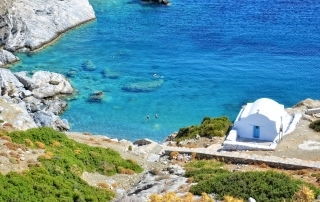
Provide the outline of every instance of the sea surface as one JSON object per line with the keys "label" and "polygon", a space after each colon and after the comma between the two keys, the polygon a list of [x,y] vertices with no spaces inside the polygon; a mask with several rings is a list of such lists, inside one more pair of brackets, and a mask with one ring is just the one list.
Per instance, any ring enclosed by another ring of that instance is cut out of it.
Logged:
{"label": "sea surface", "polygon": [[[215,117],[225,115],[234,120],[242,105],[263,97],[270,98],[289,107],[306,98],[320,99],[320,1],[310,0],[173,0],[171,6],[160,6],[141,4],[139,0],[90,0],[98,19],[66,33],[56,43],[38,52],[18,55],[23,61],[10,68],[14,71],[27,71],[46,70],[61,73],[67,76],[78,91],[77,97],[69,100],[68,108],[61,117],[68,120],[71,126],[71,130],[105,135],[114,138],[133,140],[148,138],[161,142],[168,135],[182,127],[199,124],[205,116]],[[104,96],[102,102],[89,102],[90,94],[96,91],[102,91]]]}

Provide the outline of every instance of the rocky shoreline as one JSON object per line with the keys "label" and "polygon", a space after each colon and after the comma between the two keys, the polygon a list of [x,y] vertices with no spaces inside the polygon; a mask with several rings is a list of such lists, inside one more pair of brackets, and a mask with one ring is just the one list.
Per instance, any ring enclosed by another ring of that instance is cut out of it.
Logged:
{"label": "rocky shoreline", "polygon": [[74,93],[74,89],[66,78],[62,75],[45,71],[37,71],[29,78],[26,72],[20,72],[13,74],[10,70],[6,69],[0,68],[0,90],[1,96],[0,101],[1,115],[2,127],[8,130],[25,130],[32,128],[47,126],[59,131],[66,131],[70,129],[69,125],[67,120],[62,120],[59,116],[67,106],[67,101],[60,99],[63,96],[69,96]]}
{"label": "rocky shoreline", "polygon": [[0,68],[20,60],[18,57],[14,56],[14,52],[21,51],[25,52],[29,51],[33,51],[51,43],[63,33],[75,27],[84,23],[95,19],[96,17],[93,9],[88,0],[71,0],[49,1],[45,3],[41,0],[31,0],[33,1],[25,0],[2,0],[0,3]]}

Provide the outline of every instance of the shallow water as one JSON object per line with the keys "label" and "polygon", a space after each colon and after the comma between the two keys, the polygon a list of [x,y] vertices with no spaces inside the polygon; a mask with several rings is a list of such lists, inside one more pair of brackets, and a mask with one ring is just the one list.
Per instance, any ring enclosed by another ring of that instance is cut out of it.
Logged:
{"label": "shallow water", "polygon": [[[172,0],[172,6],[163,6],[141,5],[138,1],[116,0],[107,1],[91,0],[97,16],[97,20],[68,32],[54,45],[34,54],[18,54],[22,61],[12,67],[12,71],[24,71],[45,70],[58,72],[68,76],[73,84],[79,92],[76,98],[69,101],[69,107],[62,117],[67,119],[71,125],[71,131],[86,131],[96,134],[104,134],[108,136],[133,140],[146,137],[161,142],[166,136],[184,126],[199,124],[203,117],[227,115],[233,120],[242,105],[262,97],[271,98],[289,107],[306,98],[320,99],[319,77],[320,51],[320,3],[309,0],[300,1],[256,0],[218,0],[212,1]],[[100,103],[87,101],[93,91],[104,91],[104,100]],[[124,87],[134,83],[144,87],[149,86],[145,92],[125,92]],[[84,71],[83,64],[90,60],[96,68],[92,71]],[[108,78],[102,73],[106,71],[117,78]]]}

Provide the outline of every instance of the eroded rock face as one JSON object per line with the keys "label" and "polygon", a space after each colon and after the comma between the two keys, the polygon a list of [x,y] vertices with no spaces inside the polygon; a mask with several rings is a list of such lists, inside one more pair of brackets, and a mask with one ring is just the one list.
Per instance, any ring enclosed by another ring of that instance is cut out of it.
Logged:
{"label": "eroded rock face", "polygon": [[[0,84],[1,100],[7,103],[6,107],[10,108],[9,112],[2,117],[5,122],[12,126],[13,129],[22,130],[37,127],[48,126],[60,131],[65,131],[70,129],[67,120],[61,120],[58,115],[67,107],[67,102],[58,98],[61,94],[70,94],[74,92],[73,88],[66,78],[62,75],[44,71],[40,71],[35,73],[32,78],[28,77],[26,72],[19,72],[14,74],[9,70],[0,68]],[[8,113],[11,111],[15,113]]]}
{"label": "eroded rock face", "polygon": [[74,90],[71,85],[68,81],[63,75],[46,71],[38,71],[32,76],[32,80],[35,86],[35,88],[33,91],[34,96],[39,99],[44,98],[53,97],[54,95],[65,94],[71,94],[75,91]]}
{"label": "eroded rock face", "polygon": [[[12,63],[19,61],[19,58],[14,55],[10,52],[6,50],[0,50],[0,67],[2,66],[6,66],[4,65]],[[1,23],[1,18],[0,21]]]}
{"label": "eroded rock face", "polygon": [[[1,0],[0,5],[0,46],[4,45],[4,49],[11,52],[15,52],[17,50],[34,50],[41,47],[55,39],[62,33],[78,25],[96,18],[92,7],[87,0],[56,0],[52,1],[34,0]],[[9,57],[7,52],[0,51],[0,67],[18,58]]]}

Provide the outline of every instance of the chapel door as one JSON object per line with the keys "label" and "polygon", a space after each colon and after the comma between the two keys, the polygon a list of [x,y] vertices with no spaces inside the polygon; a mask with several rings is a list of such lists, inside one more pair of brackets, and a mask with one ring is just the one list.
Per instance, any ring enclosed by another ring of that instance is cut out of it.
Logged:
{"label": "chapel door", "polygon": [[260,127],[258,126],[254,126],[253,131],[253,137],[255,138],[259,138],[260,136]]}

